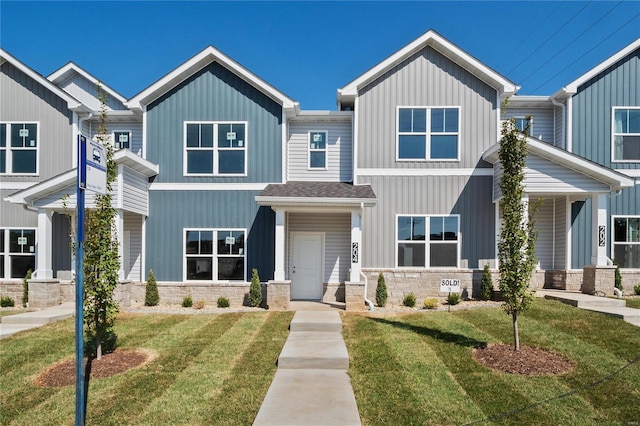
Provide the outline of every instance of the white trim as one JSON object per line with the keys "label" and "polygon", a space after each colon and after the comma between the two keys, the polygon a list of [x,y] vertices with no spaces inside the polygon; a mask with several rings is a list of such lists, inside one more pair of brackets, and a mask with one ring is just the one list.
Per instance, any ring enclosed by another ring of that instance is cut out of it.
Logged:
{"label": "white trim", "polygon": [[[188,177],[248,177],[248,172],[249,126],[248,121],[193,121],[185,120],[183,123],[183,176]],[[190,124],[205,125],[213,125],[213,147],[187,147],[187,126]],[[244,125],[244,135],[243,147],[218,147],[219,125]],[[240,151],[241,149],[244,153],[244,173],[219,173],[219,159],[220,151]],[[188,173],[188,151],[213,151],[213,156],[212,173]]]}
{"label": "white trim", "polygon": [[640,169],[614,169],[615,172],[620,173],[633,178],[640,178]]}
{"label": "white trim", "polygon": [[372,206],[377,203],[377,199],[365,198],[341,198],[319,197],[287,197],[261,196],[257,195],[255,199],[258,205],[262,205],[274,207],[295,206],[315,206],[320,207],[337,206],[360,207],[361,205],[368,206]]}
{"label": "white trim", "polygon": [[[461,162],[461,141],[462,137],[461,133],[461,106],[413,106],[397,105],[395,112],[395,146],[396,152],[395,154],[396,162]],[[399,124],[399,113],[401,109],[425,109],[425,132],[401,132],[405,135],[424,135],[425,139],[425,158],[401,158],[399,155],[399,141],[400,137]],[[440,109],[458,109],[458,114],[458,132],[432,132],[431,127],[431,111]],[[456,158],[431,158],[431,145],[432,136],[441,136],[457,136]]]}
{"label": "white trim", "polygon": [[565,257],[566,255],[565,268],[567,270],[571,270],[572,266],[572,227],[571,223],[572,213],[572,204],[571,200],[569,196],[565,196],[565,219],[566,241],[566,250]]}
{"label": "white trim", "polygon": [[624,133],[626,132],[618,133],[615,132],[615,114],[616,110],[640,110],[640,106],[611,106],[611,125],[610,132],[611,140],[610,138],[611,150],[611,163],[640,163],[640,158],[628,160],[619,160],[615,158],[615,139],[616,135],[625,135],[634,136],[640,138],[640,132],[636,133]]}
{"label": "white trim", "polygon": [[[328,171],[328,153],[329,135],[328,130],[309,130],[307,133],[307,171]],[[317,148],[313,149],[311,147],[311,133],[320,133],[324,134],[325,149],[320,149]],[[324,152],[324,167],[311,167],[311,152]]]}
{"label": "white trim", "polygon": [[359,169],[359,175],[362,176],[493,176],[493,168],[487,168],[421,168],[417,169],[399,168],[366,168],[362,169]]}
{"label": "white trim", "polygon": [[[210,228],[186,227],[182,227],[182,233],[183,237],[182,242],[183,270],[182,275],[184,283],[192,282],[221,283],[234,283],[247,281],[247,271],[248,233],[246,228],[235,228],[231,227],[227,228],[222,227]],[[244,233],[244,243],[243,254],[219,255],[217,249],[218,231],[240,231]],[[212,231],[212,245],[213,253],[205,255],[200,254],[196,255],[186,253],[186,231]],[[242,257],[244,260],[243,280],[220,280],[216,279],[218,275],[218,268],[217,261],[219,257]],[[212,258],[212,280],[187,280],[187,256],[195,257]]]}
{"label": "white trim", "polygon": [[[395,258],[394,262],[395,268],[410,268],[423,270],[460,269],[461,257],[462,236],[460,228],[461,226],[460,214],[406,214],[396,213],[394,226],[395,228],[395,243],[394,254]],[[425,218],[425,240],[417,240],[416,244],[424,243],[425,247],[425,253],[424,266],[398,266],[398,246],[400,242],[398,239],[398,217],[420,217]],[[457,240],[455,240],[457,256],[456,261],[456,266],[433,267],[429,265],[430,254],[431,248],[431,244],[454,244],[449,240],[443,240],[444,242],[430,241],[430,218],[439,216],[440,218],[453,217],[457,217]]]}
{"label": "white trim", "polygon": [[[5,173],[0,173],[0,177],[20,177],[18,176],[34,177],[39,176],[39,169],[41,152],[40,147],[42,142],[41,139],[41,128],[40,121],[17,121],[1,121],[0,124],[4,124],[6,133],[5,146],[0,149],[5,150]],[[13,147],[11,144],[11,127],[16,124],[19,125],[36,125],[36,144],[35,148],[36,154],[36,162],[35,167],[36,169],[34,173],[14,173],[10,171],[13,167],[13,157],[10,153],[14,150],[19,151],[32,151],[34,147]]]}
{"label": "white trim", "polygon": [[124,201],[124,167],[122,164],[118,164],[117,167],[116,186],[117,196],[116,205],[116,209],[123,209]]}
{"label": "white trim", "polygon": [[[610,236],[609,240],[610,250],[610,258],[614,260],[614,252],[615,254],[614,248],[616,244],[615,239],[615,228],[614,226],[616,218],[635,219],[640,219],[640,215],[610,215]],[[640,246],[640,242],[632,242],[626,241],[628,242],[618,242],[619,245],[631,245]],[[627,271],[638,269],[636,268],[626,268],[620,267],[620,269]]]}
{"label": "white trim", "polygon": [[288,144],[288,123],[286,114],[283,108],[281,116],[281,145],[282,167],[282,172],[281,170],[282,178],[282,183],[286,183],[288,180],[289,169]]}
{"label": "white trim", "polygon": [[189,190],[204,191],[210,191],[214,190],[218,191],[222,191],[226,190],[231,191],[260,191],[265,189],[270,183],[186,183],[170,182],[166,183],[162,182],[154,182],[149,185],[149,191],[185,191]]}
{"label": "white trim", "polygon": [[141,251],[140,274],[140,282],[146,282],[147,273],[146,270],[146,224],[147,216],[141,215]]}
{"label": "white trim", "polygon": [[147,157],[147,109],[146,104],[143,108],[142,118],[142,157],[146,159]]}
{"label": "white trim", "polygon": [[[117,151],[121,149],[127,149],[131,150],[132,141],[132,137],[133,133],[132,130],[122,129],[117,129],[119,130],[114,130],[110,132],[111,141],[113,145],[114,151]],[[130,145],[126,148],[121,148],[123,147],[117,148],[115,144],[120,142],[116,140],[115,134],[117,133],[127,133],[128,135],[128,145]]]}
{"label": "white trim", "polygon": [[359,109],[358,111],[359,97],[356,97],[354,101],[354,119],[352,129],[352,163],[353,184],[355,185],[359,184],[358,177],[360,174],[360,170],[358,167],[358,143],[359,145],[358,137]]}

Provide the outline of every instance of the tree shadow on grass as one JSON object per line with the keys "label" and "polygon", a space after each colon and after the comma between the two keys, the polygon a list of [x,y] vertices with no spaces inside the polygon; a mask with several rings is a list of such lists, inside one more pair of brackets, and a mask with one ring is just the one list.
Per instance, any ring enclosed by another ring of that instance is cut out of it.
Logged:
{"label": "tree shadow on grass", "polygon": [[415,333],[420,335],[429,337],[447,343],[452,343],[462,347],[479,348],[487,348],[488,342],[479,340],[465,335],[444,331],[440,329],[414,325],[403,322],[391,320],[384,318],[367,318],[378,323],[388,325]]}

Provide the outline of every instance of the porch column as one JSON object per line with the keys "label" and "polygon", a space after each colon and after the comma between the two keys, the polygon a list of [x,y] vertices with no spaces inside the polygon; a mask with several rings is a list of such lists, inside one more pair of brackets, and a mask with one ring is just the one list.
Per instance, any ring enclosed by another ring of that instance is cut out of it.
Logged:
{"label": "porch column", "polygon": [[350,282],[360,282],[361,262],[361,211],[352,211],[351,216],[351,263]]}
{"label": "porch column", "polygon": [[606,194],[594,194],[592,197],[592,256],[591,261],[594,266],[607,266],[608,260],[606,253],[606,242],[607,229],[606,225],[607,219],[607,209]]}
{"label": "porch column", "polygon": [[119,280],[125,280],[124,261],[124,249],[123,245],[124,241],[124,214],[121,209],[117,209],[116,224],[116,229],[118,245],[118,258],[120,259],[118,272],[118,276]]}
{"label": "porch column", "polygon": [[275,221],[275,260],[274,281],[285,281],[285,211],[282,209],[275,209],[276,216]]}
{"label": "porch column", "polygon": [[36,272],[35,276],[39,279],[53,279],[52,262],[52,212],[42,209],[38,209],[38,215],[37,213],[38,223],[36,253]]}

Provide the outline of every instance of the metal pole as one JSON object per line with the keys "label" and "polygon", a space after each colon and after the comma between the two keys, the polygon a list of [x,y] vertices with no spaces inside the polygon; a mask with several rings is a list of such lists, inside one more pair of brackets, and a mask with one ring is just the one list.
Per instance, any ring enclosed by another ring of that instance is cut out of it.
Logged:
{"label": "metal pole", "polygon": [[76,360],[76,397],[75,426],[84,426],[85,422],[85,399],[84,348],[83,291],[84,273],[83,274],[84,255],[84,224],[85,192],[84,188],[85,178],[85,154],[86,144],[82,136],[78,136],[78,153],[77,212],[77,239],[76,262],[76,285],[75,326]]}

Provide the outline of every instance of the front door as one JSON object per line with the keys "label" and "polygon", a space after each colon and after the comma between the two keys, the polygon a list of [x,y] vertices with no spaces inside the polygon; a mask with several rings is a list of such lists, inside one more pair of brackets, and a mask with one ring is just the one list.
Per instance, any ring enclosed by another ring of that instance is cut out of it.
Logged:
{"label": "front door", "polygon": [[292,233],[292,242],[290,268],[291,290],[291,298],[301,300],[318,300],[322,299],[323,287],[323,276],[322,272],[323,260],[323,234],[319,233]]}

